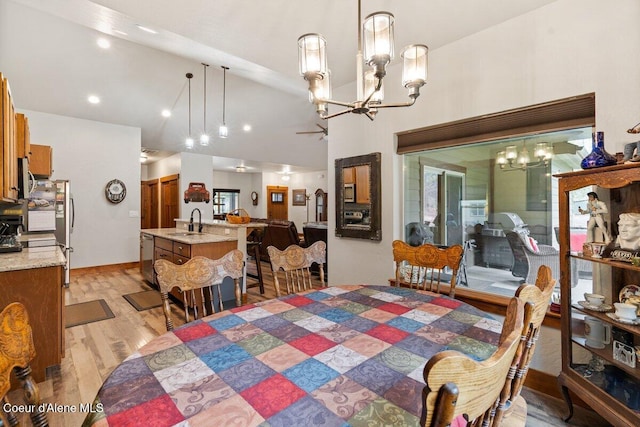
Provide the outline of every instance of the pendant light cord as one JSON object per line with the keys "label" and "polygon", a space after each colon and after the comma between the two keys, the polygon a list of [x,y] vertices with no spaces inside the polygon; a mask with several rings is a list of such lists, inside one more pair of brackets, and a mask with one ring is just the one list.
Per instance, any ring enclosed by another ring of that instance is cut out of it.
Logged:
{"label": "pendant light cord", "polygon": [[225,115],[226,109],[226,71],[230,68],[223,66],[220,67],[223,68],[223,125],[227,126],[226,125]]}
{"label": "pendant light cord", "polygon": [[188,129],[189,137],[191,137],[191,78],[193,77],[193,73],[187,73],[186,76],[188,80],[188,103],[189,101],[188,116],[189,120],[188,121]]}
{"label": "pendant light cord", "polygon": [[207,88],[206,84],[207,80],[207,69],[208,65],[204,63],[202,63],[204,70],[204,82],[203,103],[204,108],[203,123],[203,133],[207,134],[206,133],[206,96]]}

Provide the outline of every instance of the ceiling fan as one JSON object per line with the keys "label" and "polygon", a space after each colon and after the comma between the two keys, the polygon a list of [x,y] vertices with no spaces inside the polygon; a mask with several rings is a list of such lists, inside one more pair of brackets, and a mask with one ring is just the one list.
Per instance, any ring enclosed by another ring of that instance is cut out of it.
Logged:
{"label": "ceiling fan", "polygon": [[296,134],[322,134],[320,138],[320,140],[321,140],[327,136],[328,136],[328,127],[323,126],[319,124],[315,125],[320,128],[320,130],[312,131],[306,131],[296,132]]}

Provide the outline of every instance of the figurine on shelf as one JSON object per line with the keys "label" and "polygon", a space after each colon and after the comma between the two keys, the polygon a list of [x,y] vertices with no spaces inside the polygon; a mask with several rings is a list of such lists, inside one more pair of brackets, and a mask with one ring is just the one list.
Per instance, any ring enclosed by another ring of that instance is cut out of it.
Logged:
{"label": "figurine on shelf", "polygon": [[[625,144],[624,149],[622,163],[633,163],[640,162],[640,140],[638,141]],[[634,155],[634,151],[637,153]]]}
{"label": "figurine on shelf", "polygon": [[624,249],[635,250],[640,248],[640,213],[623,213],[619,215],[618,228],[619,234],[616,241],[617,245]]}
{"label": "figurine on shelf", "polygon": [[587,235],[586,242],[594,242],[594,229],[597,224],[604,236],[604,242],[608,245],[611,240],[607,229],[604,223],[603,215],[608,213],[608,209],[605,203],[599,200],[596,192],[590,192],[586,194],[588,195],[587,209],[582,209],[580,206],[578,209],[581,214],[589,214],[590,216],[587,225]]}

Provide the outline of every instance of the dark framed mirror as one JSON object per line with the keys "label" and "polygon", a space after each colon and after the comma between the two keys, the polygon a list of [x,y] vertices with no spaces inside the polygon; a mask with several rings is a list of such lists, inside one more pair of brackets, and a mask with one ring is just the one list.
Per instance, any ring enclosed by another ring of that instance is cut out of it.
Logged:
{"label": "dark framed mirror", "polygon": [[335,159],[336,205],[336,236],[376,240],[381,240],[381,153],[371,153],[371,154],[339,159]]}

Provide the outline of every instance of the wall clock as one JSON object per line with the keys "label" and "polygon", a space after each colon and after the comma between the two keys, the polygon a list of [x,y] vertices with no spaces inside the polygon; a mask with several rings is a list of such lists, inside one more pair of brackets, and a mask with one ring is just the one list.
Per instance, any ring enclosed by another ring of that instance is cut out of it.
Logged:
{"label": "wall clock", "polygon": [[113,179],[106,184],[105,191],[105,195],[108,201],[115,204],[119,203],[125,199],[126,195],[126,188],[124,184],[121,180],[117,179]]}
{"label": "wall clock", "polygon": [[257,206],[258,204],[258,193],[254,191],[251,194],[251,198],[254,206]]}

